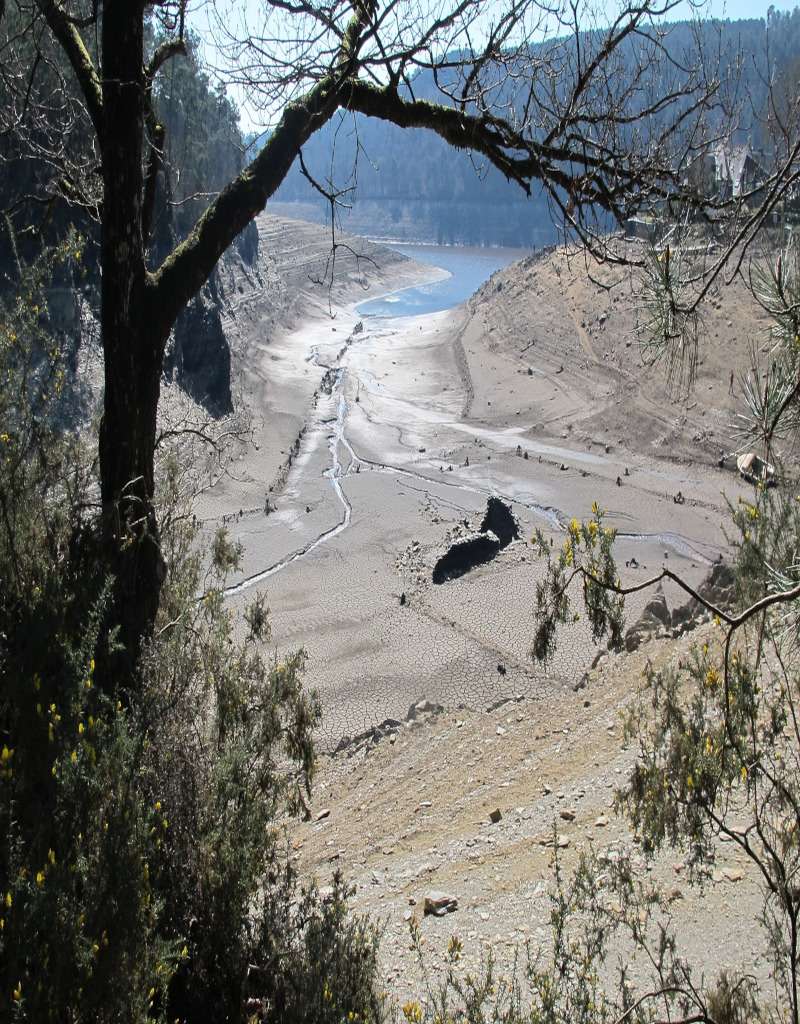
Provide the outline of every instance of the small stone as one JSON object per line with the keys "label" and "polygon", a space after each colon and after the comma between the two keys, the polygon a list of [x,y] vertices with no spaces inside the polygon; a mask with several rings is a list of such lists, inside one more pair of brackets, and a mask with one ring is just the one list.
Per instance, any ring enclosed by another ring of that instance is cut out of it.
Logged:
{"label": "small stone", "polygon": [[489,819],[491,823],[496,824],[500,822],[502,818],[502,814],[499,809],[495,809],[489,813]]}
{"label": "small stone", "polygon": [[324,808],[319,811],[316,817],[316,821],[321,821],[329,817],[331,812],[329,808]]}
{"label": "small stone", "polygon": [[545,796],[550,795],[552,792],[552,787],[544,783],[543,788],[543,792]]}
{"label": "small stone", "polygon": [[567,822],[571,822],[575,820],[576,816],[576,810],[569,808],[565,808],[560,811],[560,817]]}
{"label": "small stone", "polygon": [[727,881],[734,882],[741,881],[744,877],[744,873],[740,868],[728,867],[722,867],[722,875]]}
{"label": "small stone", "polygon": [[498,736],[502,736],[506,735],[507,730],[502,726],[498,725],[496,729],[496,733]]}
{"label": "small stone", "polygon": [[425,895],[424,902],[424,916],[432,915],[439,917],[458,910],[458,899],[452,895],[439,891],[433,891]]}
{"label": "small stone", "polygon": [[608,818],[604,815],[600,815],[594,823],[595,827],[601,828],[608,826]]}

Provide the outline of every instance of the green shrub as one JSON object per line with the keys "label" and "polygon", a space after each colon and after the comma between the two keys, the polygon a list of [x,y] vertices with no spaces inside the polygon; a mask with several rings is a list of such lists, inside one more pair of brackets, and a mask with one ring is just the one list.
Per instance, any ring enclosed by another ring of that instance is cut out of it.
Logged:
{"label": "green shrub", "polygon": [[303,651],[280,658],[267,652],[267,611],[258,599],[240,623],[224,602],[223,587],[239,553],[220,532],[207,556],[199,548],[191,517],[180,507],[175,474],[166,469],[161,498],[168,506],[162,540],[169,566],[156,633],[142,657],[135,692],[118,690],[113,679],[103,678],[97,654],[115,643],[108,626],[110,582],[104,573],[98,526],[97,481],[80,439],[66,433],[58,406],[65,369],[59,345],[48,335],[41,291],[47,267],[27,271],[21,297],[4,310],[0,334],[0,649],[0,1021],[241,1020],[270,1013],[283,1020],[378,1021],[384,1011],[376,989],[377,931],[348,913],[346,888],[339,879],[330,897],[301,885],[290,863],[281,821],[303,807],[315,768],[312,735],[319,718],[318,702],[302,688]]}

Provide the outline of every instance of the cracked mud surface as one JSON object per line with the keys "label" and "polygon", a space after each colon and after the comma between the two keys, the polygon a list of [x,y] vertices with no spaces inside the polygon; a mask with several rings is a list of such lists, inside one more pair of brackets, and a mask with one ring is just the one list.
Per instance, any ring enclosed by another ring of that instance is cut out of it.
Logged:
{"label": "cracked mud surface", "polygon": [[[265,218],[261,234],[287,263],[275,289],[284,297],[277,317],[268,290],[243,296],[232,332],[250,397],[263,416],[256,450],[243,452],[233,474],[198,500],[198,515],[210,531],[225,517],[245,548],[242,573],[231,581],[230,604],[240,608],[257,588],[267,592],[275,647],[308,651],[307,684],[319,691],[325,713],[318,747],[343,753],[323,758],[313,806],[331,814],[294,829],[295,857],[324,883],[337,865],[357,884],[356,905],[386,919],[382,959],[388,989],[400,996],[419,992],[420,981],[407,942],[408,914],[419,914],[425,891],[444,888],[459,898],[458,912],[421,923],[431,968],[438,968],[451,933],[464,940],[466,965],[474,967],[490,943],[506,967],[520,941],[543,939],[548,916],[549,837],[554,819],[564,836],[566,867],[584,847],[637,846],[608,806],[635,753],[622,747],[618,716],[637,691],[645,658],[670,660],[698,638],[651,642],[630,656],[602,658],[582,620],[564,628],[556,660],[545,671],[530,660],[536,580],[542,569],[528,543],[536,527],[560,544],[566,523],[598,501],[619,534],[617,557],[623,579],[639,581],[666,563],[696,585],[726,548],[721,528],[726,498],[749,492],[731,472],[715,467],[736,408],[727,386],[729,367],[744,365],[749,339],[763,344],[763,320],[736,288],[710,309],[697,389],[690,397],[670,395],[657,375],[644,376],[634,340],[635,284],[601,291],[561,254],[538,256],[499,273],[463,308],[422,318],[368,321],[356,331],[363,276],[372,294],[413,282],[416,270],[385,257],[371,276],[351,265],[329,298],[302,285],[322,257],[321,232]],[[734,905],[750,921],[758,896],[753,879],[727,848],[720,848],[720,867],[701,895],[686,885],[680,854],[668,854],[655,865],[691,954],[715,970],[741,958],[741,936],[731,924]],[[436,586],[431,570],[447,546],[481,529],[487,498],[502,497],[520,523],[520,536],[485,564]],[[346,742],[389,719],[404,722],[410,706],[424,700],[444,710],[372,748]],[[767,972],[756,932],[744,943],[756,974]],[[683,602],[674,588],[664,588],[670,606]],[[627,606],[631,623],[648,597]]]}
{"label": "cracked mud surface", "polygon": [[[506,696],[544,697],[555,685],[571,686],[598,653],[582,622],[568,628],[555,663],[546,673],[529,660],[538,565],[527,542],[538,527],[558,542],[565,523],[598,501],[620,533],[619,564],[633,559],[632,580],[666,561],[696,583],[725,548],[721,532],[722,489],[736,492],[740,484],[728,471],[655,457],[636,433],[592,440],[570,424],[594,423],[610,388],[628,387],[630,374],[604,364],[593,377],[571,350],[573,316],[565,316],[563,295],[548,308],[535,288],[523,303],[520,275],[557,280],[552,255],[499,272],[506,285],[498,292],[491,280],[465,307],[424,317],[366,320],[358,330],[352,279],[344,278],[333,293],[335,319],[314,298],[299,327],[264,326],[256,305],[243,306],[238,325],[253,391],[261,396],[265,424],[258,451],[244,452],[237,475],[200,499],[200,515],[211,529],[222,505],[235,514],[231,530],[244,546],[243,572],[231,581],[230,601],[239,608],[257,588],[267,591],[277,648],[304,647],[309,654],[307,681],[320,692],[325,712],[319,743],[327,750],[425,697],[446,706],[484,708]],[[501,496],[520,522],[521,538],[466,575],[431,586],[432,569],[448,544],[479,529],[489,496]],[[383,267],[371,283],[372,291],[412,279],[413,265]],[[534,306],[538,317],[549,317],[543,339],[520,356],[520,332],[528,329]],[[565,361],[553,366],[559,338]],[[687,500],[679,507],[672,499],[679,489]],[[300,242],[293,258],[304,268]],[[291,456],[278,474],[279,456]]]}

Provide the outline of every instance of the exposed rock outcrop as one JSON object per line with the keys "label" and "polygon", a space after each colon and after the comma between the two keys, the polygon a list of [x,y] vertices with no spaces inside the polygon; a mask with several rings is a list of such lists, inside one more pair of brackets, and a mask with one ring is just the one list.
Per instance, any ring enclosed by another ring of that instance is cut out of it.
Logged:
{"label": "exposed rock outcrop", "polygon": [[[625,634],[625,648],[629,651],[635,650],[645,641],[658,634],[659,630],[674,635],[692,630],[710,614],[703,603],[694,598],[670,610],[667,605],[660,583],[654,597],[645,607],[637,622]],[[723,563],[717,563],[697,590],[703,599],[721,610],[730,611],[736,604],[736,578],[731,567]]]}
{"label": "exposed rock outcrop", "polygon": [[213,416],[225,415],[233,411],[231,388],[231,353],[222,323],[220,302],[212,279],[179,316],[165,361],[165,372]]}

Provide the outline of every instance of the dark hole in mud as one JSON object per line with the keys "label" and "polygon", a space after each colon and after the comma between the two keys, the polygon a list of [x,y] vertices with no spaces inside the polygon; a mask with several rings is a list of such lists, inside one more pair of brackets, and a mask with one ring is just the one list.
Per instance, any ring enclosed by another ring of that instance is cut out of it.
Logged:
{"label": "dark hole in mud", "polygon": [[490,561],[504,548],[520,536],[519,526],[510,507],[498,497],[489,497],[480,532],[471,536],[455,541],[433,566],[432,580],[434,584],[440,584],[448,580],[458,578],[478,566]]}
{"label": "dark hole in mud", "polygon": [[491,532],[496,536],[502,549],[520,536],[519,526],[509,506],[499,498],[493,496],[488,499],[486,512],[481,527],[481,533]]}
{"label": "dark hole in mud", "polygon": [[491,561],[503,546],[494,534],[484,532],[469,538],[455,542],[437,561],[433,569],[432,580],[436,585],[451,579],[458,578],[477,566]]}

